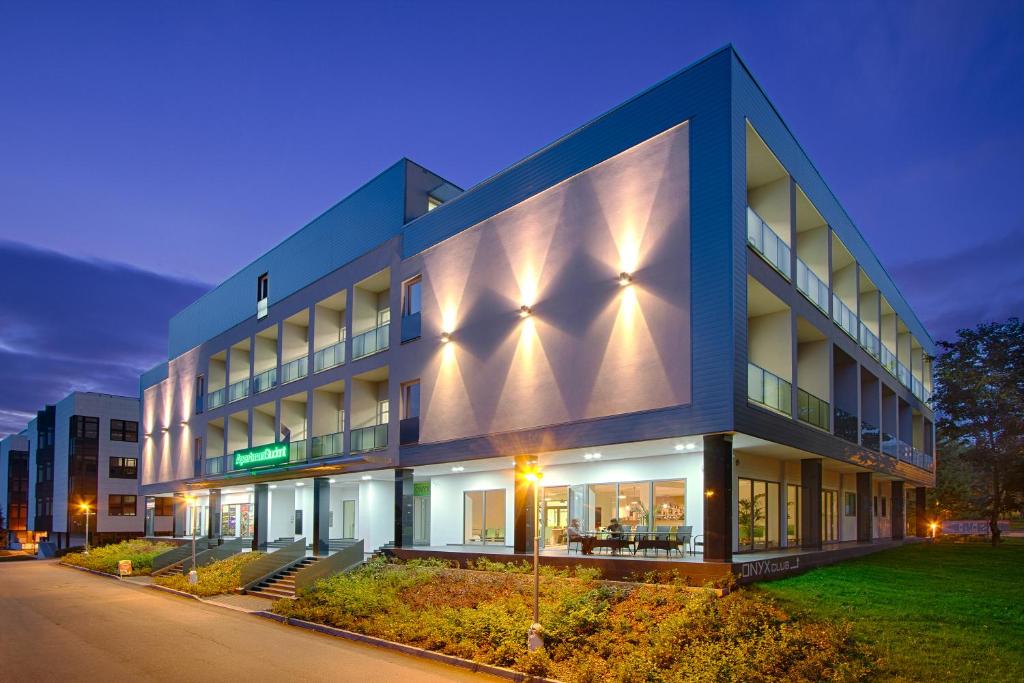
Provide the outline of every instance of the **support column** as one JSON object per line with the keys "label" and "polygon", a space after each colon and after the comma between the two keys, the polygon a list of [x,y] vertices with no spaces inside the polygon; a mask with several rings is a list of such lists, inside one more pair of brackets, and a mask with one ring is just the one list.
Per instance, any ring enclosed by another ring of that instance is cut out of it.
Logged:
{"label": "support column", "polygon": [[537,513],[534,507],[532,484],[523,474],[536,466],[536,456],[517,456],[515,460],[514,493],[514,553],[533,553],[534,537],[535,533],[534,529],[537,519]]}
{"label": "support column", "polygon": [[186,516],[187,502],[184,497],[184,493],[174,493],[172,499],[173,514],[172,519],[172,537],[181,537],[187,535],[187,521]]}
{"label": "support column", "polygon": [[312,547],[314,556],[327,556],[329,551],[330,501],[330,484],[328,478],[318,478],[313,479],[313,516]]}
{"label": "support column", "polygon": [[145,526],[144,535],[147,537],[151,537],[155,536],[155,497],[147,496],[145,499]]}
{"label": "support column", "polygon": [[210,539],[221,539],[221,518],[222,514],[221,489],[212,489],[209,491],[208,508],[208,522],[207,537]]}
{"label": "support column", "polygon": [[906,523],[905,516],[905,504],[904,481],[891,481],[891,537],[895,540],[903,539],[905,536]]}
{"label": "support column", "polygon": [[801,489],[802,503],[801,536],[802,542],[801,547],[811,549],[822,549],[822,459],[802,459],[801,464]]}
{"label": "support column", "polygon": [[394,543],[396,547],[413,547],[413,541],[414,527],[413,523],[414,507],[414,477],[412,468],[395,468],[394,515]]}
{"label": "support column", "polygon": [[704,541],[703,560],[710,562],[731,562],[733,553],[733,533],[735,522],[733,512],[733,466],[732,435],[719,435],[704,436]]}
{"label": "support column", "polygon": [[926,487],[915,487],[915,519],[916,535],[921,538],[925,538],[929,536],[928,523],[926,517]]}
{"label": "support column", "polygon": [[870,542],[873,537],[873,509],[872,472],[858,472],[856,481],[857,491],[857,542]]}
{"label": "support column", "polygon": [[254,488],[254,505],[252,551],[261,551],[266,550],[268,539],[269,511],[269,493],[268,484],[265,483],[261,484],[256,484]]}

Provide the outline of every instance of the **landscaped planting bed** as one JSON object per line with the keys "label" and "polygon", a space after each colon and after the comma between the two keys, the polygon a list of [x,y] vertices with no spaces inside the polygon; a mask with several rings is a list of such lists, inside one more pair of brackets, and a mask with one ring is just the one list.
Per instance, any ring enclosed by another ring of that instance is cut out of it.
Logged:
{"label": "landscaped planting bed", "polygon": [[154,583],[180,591],[203,597],[216,595],[231,592],[239,587],[241,570],[246,565],[262,555],[258,552],[247,552],[214,562],[202,567],[197,568],[198,583],[194,585],[189,584],[187,574],[176,574],[155,577]]}
{"label": "landscaped planting bed", "polygon": [[719,599],[711,590],[693,592],[680,584],[602,582],[593,570],[575,574],[546,570],[541,581],[540,622],[544,625],[546,648],[529,654],[525,638],[532,619],[532,576],[520,565],[500,568],[488,562],[488,570],[458,570],[436,561],[415,561],[400,566],[376,559],[361,569],[324,580],[295,600],[281,600],[272,607],[276,613],[486,663],[568,681],[786,680],[791,681],[860,680],[870,673],[866,656],[851,640],[846,626],[810,620],[794,620],[765,595],[741,590]]}
{"label": "landscaped planting bed", "polygon": [[123,560],[131,560],[133,574],[138,575],[149,574],[152,568],[152,561],[156,556],[174,548],[173,544],[136,539],[89,549],[89,554],[81,553],[67,553],[60,561],[65,564],[77,566],[114,575],[118,575],[118,561]]}

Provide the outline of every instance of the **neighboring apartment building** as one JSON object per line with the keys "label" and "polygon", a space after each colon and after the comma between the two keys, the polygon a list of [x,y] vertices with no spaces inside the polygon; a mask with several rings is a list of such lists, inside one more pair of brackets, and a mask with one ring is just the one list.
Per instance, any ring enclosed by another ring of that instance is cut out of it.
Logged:
{"label": "neighboring apartment building", "polygon": [[144,529],[142,504],[138,494],[139,480],[139,401],[134,398],[76,391],[54,405],[45,406],[19,435],[5,438],[0,466],[5,472],[6,509],[21,511],[20,483],[15,484],[14,471],[20,472],[24,461],[24,534],[30,541],[50,541],[59,548],[82,544],[85,540],[86,516],[81,505],[89,505],[89,539],[96,544],[141,536]]}
{"label": "neighboring apartment building", "polygon": [[[254,547],[305,536],[322,553],[333,538],[363,538],[369,549],[388,544],[440,552],[530,551],[537,518],[546,554],[567,553],[567,526],[576,519],[585,531],[603,530],[613,518],[634,531],[671,533],[690,526],[706,562],[727,563],[743,553],[904,536],[934,479],[930,336],[734,51],[725,47],[465,192],[409,160],[400,161],[174,317],[169,324],[169,361],[142,376],[142,490],[149,498],[147,532],[252,537]],[[526,470],[544,471],[540,515],[533,510]]]}
{"label": "neighboring apartment building", "polygon": [[2,520],[0,527],[7,532],[1,540],[4,547],[17,546],[32,547],[35,540],[29,529],[28,507],[29,475],[29,444],[25,433],[10,435],[0,441],[0,513]]}

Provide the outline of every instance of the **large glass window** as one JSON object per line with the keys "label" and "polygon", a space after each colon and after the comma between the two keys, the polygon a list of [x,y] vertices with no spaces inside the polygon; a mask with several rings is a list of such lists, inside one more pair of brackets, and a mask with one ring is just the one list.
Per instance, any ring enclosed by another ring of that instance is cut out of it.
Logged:
{"label": "large glass window", "polygon": [[822,542],[834,542],[838,540],[838,492],[833,490],[822,490]]}
{"label": "large glass window", "polygon": [[651,525],[650,509],[650,482],[619,483],[618,503],[619,501],[617,518],[620,524],[634,528],[640,525]]}
{"label": "large glass window", "polygon": [[543,488],[543,512],[542,517],[544,525],[543,534],[543,542],[546,547],[566,545],[567,528],[569,520],[568,516],[569,490],[567,486],[557,486]]}
{"label": "large glass window", "polygon": [[596,484],[590,485],[588,494],[590,512],[589,519],[589,530],[595,530],[600,529],[608,525],[611,519],[615,518],[617,505],[617,484]]}
{"label": "large glass window", "polygon": [[500,489],[481,491],[468,491],[464,493],[464,543],[469,544],[505,544],[505,489]]}
{"label": "large glass window", "polygon": [[740,478],[738,482],[737,511],[738,535],[738,550],[760,550],[779,547],[780,526],[780,500],[779,483]]}
{"label": "large glass window", "polygon": [[582,511],[576,502],[570,512],[572,518],[579,519],[585,529],[593,531],[606,528],[614,518],[622,525],[636,531],[637,527],[646,526],[648,530],[655,531],[657,527],[673,527],[685,525],[685,479],[595,484],[587,485],[587,505]]}
{"label": "large glass window", "polygon": [[801,486],[792,484],[787,486],[787,545],[791,547],[799,546],[801,541],[802,506],[801,491]]}
{"label": "large glass window", "polygon": [[672,527],[685,525],[685,480],[669,480],[654,482],[654,503],[653,508],[655,520],[655,525]]}

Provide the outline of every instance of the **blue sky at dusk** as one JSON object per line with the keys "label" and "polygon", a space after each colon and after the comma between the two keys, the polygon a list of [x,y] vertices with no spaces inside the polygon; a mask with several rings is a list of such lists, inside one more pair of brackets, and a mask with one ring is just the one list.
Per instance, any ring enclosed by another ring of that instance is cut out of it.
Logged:
{"label": "blue sky at dusk", "polygon": [[0,434],[20,429],[33,411],[75,389],[136,394],[139,372],[166,357],[166,320],[191,300],[262,253],[404,155],[467,188],[726,43],[733,44],[935,338],[948,337],[959,327],[1024,313],[1024,212],[1021,208],[1024,88],[1024,3],[934,2],[832,3],[379,2],[355,3],[0,3]]}

